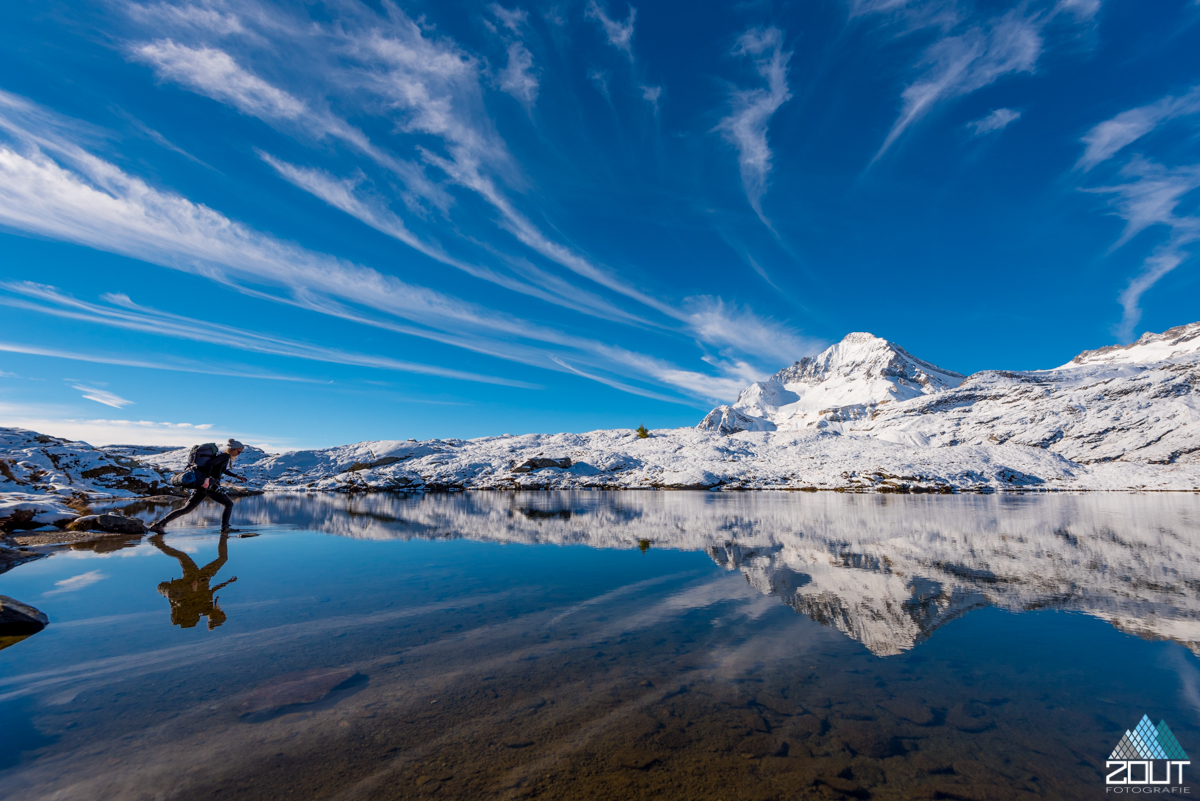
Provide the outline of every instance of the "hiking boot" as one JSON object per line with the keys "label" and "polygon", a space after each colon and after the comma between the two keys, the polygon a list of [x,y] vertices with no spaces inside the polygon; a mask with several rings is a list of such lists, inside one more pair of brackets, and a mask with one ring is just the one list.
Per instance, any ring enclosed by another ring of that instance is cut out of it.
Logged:
{"label": "hiking boot", "polygon": [[240,533],[241,529],[229,527],[225,527],[220,530],[220,534]]}
{"label": "hiking boot", "polygon": [[160,535],[165,534],[165,529],[161,523],[157,522],[147,526],[147,530],[156,534]]}

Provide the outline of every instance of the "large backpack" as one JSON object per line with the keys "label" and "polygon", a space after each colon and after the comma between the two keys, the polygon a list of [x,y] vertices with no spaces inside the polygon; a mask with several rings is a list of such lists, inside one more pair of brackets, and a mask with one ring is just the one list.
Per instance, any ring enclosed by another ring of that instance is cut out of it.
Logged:
{"label": "large backpack", "polygon": [[175,474],[170,480],[172,485],[194,490],[202,487],[207,476],[201,473],[200,469],[207,467],[219,453],[218,446],[214,443],[208,443],[195,446],[190,451],[188,464],[183,472]]}

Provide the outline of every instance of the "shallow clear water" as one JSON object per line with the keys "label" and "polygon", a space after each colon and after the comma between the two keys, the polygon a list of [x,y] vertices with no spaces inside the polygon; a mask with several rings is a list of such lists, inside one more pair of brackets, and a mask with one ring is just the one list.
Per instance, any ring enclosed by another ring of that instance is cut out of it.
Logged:
{"label": "shallow clear water", "polygon": [[[44,631],[0,651],[0,796],[7,798],[614,798],[1095,798],[1105,794],[1104,763],[1124,732],[1145,716],[1166,720],[1189,755],[1200,741],[1200,497],[1192,495],[927,497],[629,492],[365,496],[266,496],[239,500],[234,522],[259,536],[220,540],[215,507],[154,539],[133,538],[63,551],[0,576],[0,592],[43,609],[53,622]],[[165,511],[141,504],[127,510],[148,518]]]}

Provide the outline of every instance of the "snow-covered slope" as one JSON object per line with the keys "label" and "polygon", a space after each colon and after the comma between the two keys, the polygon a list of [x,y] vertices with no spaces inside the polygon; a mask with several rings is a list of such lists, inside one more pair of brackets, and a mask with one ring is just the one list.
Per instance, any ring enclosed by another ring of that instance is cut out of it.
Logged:
{"label": "snow-covered slope", "polygon": [[[249,448],[234,468],[250,478],[250,489],[362,491],[426,489],[612,488],[826,489],[891,491],[1090,490],[1200,490],[1200,322],[1143,338],[1133,345],[1086,352],[1059,369],[1027,372],[984,371],[965,378],[916,358],[897,346],[867,334],[852,334],[837,345],[748,388],[733,406],[716,408],[697,428],[658,430],[641,439],[631,430],[419,441],[386,440],[273,455]],[[163,490],[162,479],[183,468],[188,449],[166,452],[123,445],[111,452],[15,429],[0,429],[0,491],[150,494]]]}
{"label": "snow-covered slope", "polygon": [[860,420],[879,405],[920,397],[958,386],[964,376],[920,360],[895,344],[867,333],[851,333],[840,342],[815,357],[806,357],[763,381],[752,384],[742,391],[734,405],[717,407],[699,424],[699,428],[726,434],[741,430],[760,431],[792,431]]}
{"label": "snow-covered slope", "polygon": [[1128,347],[1085,352],[1066,366],[1053,370],[1025,372],[987,371],[972,375],[956,388],[937,395],[878,409],[872,418],[856,426],[855,434],[934,448],[965,445],[1013,444],[1057,453],[1077,463],[1136,462],[1165,465],[1200,465],[1200,323],[1159,335],[1151,335]]}
{"label": "snow-covered slope", "polygon": [[1146,332],[1136,342],[1126,346],[1109,346],[1095,350],[1085,351],[1060,369],[1099,364],[1148,364],[1162,362],[1176,362],[1192,360],[1200,353],[1200,322],[1172,328],[1160,334]]}
{"label": "snow-covered slope", "polygon": [[0,427],[0,495],[12,493],[29,494],[49,494],[80,497],[130,497],[152,495],[167,489],[165,476],[157,470],[120,452],[112,453],[85,443],[66,440],[22,429]]}

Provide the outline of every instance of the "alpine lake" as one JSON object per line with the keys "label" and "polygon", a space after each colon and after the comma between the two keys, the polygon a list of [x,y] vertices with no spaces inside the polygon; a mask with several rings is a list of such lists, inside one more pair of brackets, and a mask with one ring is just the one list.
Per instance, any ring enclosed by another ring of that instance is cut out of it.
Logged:
{"label": "alpine lake", "polygon": [[[51,623],[38,634],[0,646],[0,797],[7,799],[835,799],[1091,799],[1139,796],[1200,797],[1200,762],[1173,767],[1165,785],[1161,759],[1130,767],[1124,784],[1105,784],[1113,754],[1145,718],[1168,727],[1182,753],[1200,755],[1200,497],[1192,493],[909,496],[824,493],[607,492],[465,493],[420,495],[269,494],[238,499],[232,519],[245,533],[219,537],[219,506],[208,504],[158,537],[115,537],[53,550],[0,576],[0,593],[43,610]],[[151,521],[170,508],[144,501],[95,505]]]}

